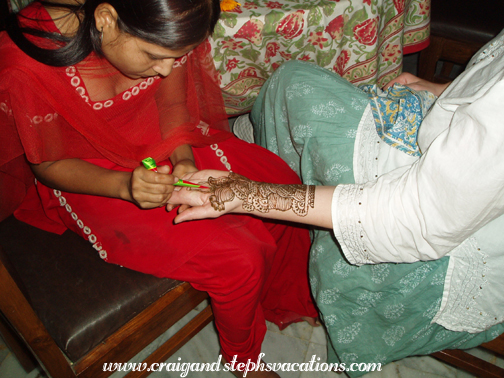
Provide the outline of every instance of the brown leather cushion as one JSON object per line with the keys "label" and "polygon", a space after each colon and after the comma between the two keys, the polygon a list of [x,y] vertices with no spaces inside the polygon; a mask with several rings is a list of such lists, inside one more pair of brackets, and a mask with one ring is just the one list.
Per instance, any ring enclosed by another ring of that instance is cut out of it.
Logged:
{"label": "brown leather cushion", "polygon": [[504,28],[504,22],[502,16],[504,13],[504,1],[500,0],[432,0],[431,23],[431,33],[435,35],[455,40],[484,44],[490,40]]}
{"label": "brown leather cushion", "polygon": [[10,263],[5,266],[14,267],[13,278],[22,280],[21,287],[35,311],[60,348],[75,362],[117,329],[165,293],[179,285],[180,281],[158,278],[107,263],[100,259],[96,250],[92,248],[91,244],[69,230],[61,236],[43,231],[19,221],[12,216],[0,223],[0,244]]}

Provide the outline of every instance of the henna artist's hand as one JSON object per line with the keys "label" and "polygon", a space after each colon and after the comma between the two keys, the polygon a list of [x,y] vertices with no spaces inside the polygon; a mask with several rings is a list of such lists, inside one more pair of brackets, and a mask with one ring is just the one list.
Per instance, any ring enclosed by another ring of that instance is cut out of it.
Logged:
{"label": "henna artist's hand", "polygon": [[170,167],[166,165],[157,167],[157,172],[150,171],[141,166],[136,168],[132,173],[129,185],[129,191],[131,196],[132,202],[136,203],[140,208],[146,209],[164,206],[170,198],[175,187],[172,185],[179,179],[170,173]]}
{"label": "henna artist's hand", "polygon": [[198,170],[195,165],[194,161],[193,161],[189,159],[185,159],[176,163],[173,169],[173,173],[172,174],[180,178],[181,178],[188,174],[193,173],[198,171]]}
{"label": "henna artist's hand", "polygon": [[[185,159],[176,163],[173,170],[173,175],[179,178],[185,179],[189,173],[190,174],[194,173],[199,171],[198,170],[195,165],[194,161],[190,159]],[[172,210],[179,205],[174,203],[173,204],[169,203],[165,205],[168,212]],[[178,191],[182,188],[178,187],[175,187],[174,191]]]}

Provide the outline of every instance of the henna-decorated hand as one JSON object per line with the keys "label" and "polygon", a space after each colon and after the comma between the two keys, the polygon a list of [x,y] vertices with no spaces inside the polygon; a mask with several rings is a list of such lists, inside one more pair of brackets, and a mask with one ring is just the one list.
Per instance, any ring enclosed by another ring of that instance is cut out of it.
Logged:
{"label": "henna-decorated hand", "polygon": [[[193,180],[206,178],[205,186],[209,186],[209,190],[189,190],[185,188],[175,193],[170,201],[182,204],[178,215],[175,220],[177,222],[194,219],[211,218],[230,212],[252,212],[259,216],[268,213],[272,210],[284,213],[292,211],[296,217],[306,217],[309,209],[314,207],[315,187],[298,184],[283,185],[260,182],[256,182],[232,172],[228,175],[219,171],[202,171],[189,176]],[[217,177],[213,177],[211,173],[216,173]]]}

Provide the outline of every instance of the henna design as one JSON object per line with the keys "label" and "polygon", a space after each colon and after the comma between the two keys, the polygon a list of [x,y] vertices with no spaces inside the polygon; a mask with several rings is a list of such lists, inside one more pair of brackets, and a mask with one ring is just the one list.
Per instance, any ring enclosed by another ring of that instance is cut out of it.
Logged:
{"label": "henna design", "polygon": [[315,186],[311,185],[293,184],[285,185],[260,182],[256,182],[235,173],[232,171],[228,177],[214,178],[209,176],[208,183],[212,194],[209,199],[212,206],[216,211],[221,211],[225,210],[225,202],[231,202],[236,197],[243,201],[242,208],[249,212],[256,210],[263,213],[267,213],[271,210],[287,211],[291,210],[297,215],[301,217],[306,216],[310,207],[314,208]]}

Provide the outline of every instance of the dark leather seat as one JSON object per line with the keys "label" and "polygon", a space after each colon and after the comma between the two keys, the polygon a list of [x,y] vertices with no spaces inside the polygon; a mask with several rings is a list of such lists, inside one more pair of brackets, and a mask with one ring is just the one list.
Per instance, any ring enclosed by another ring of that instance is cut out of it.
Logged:
{"label": "dark leather seat", "polygon": [[19,277],[22,277],[22,289],[38,316],[58,345],[73,362],[77,360],[138,313],[181,282],[169,279],[161,279],[103,262],[88,242],[69,230],[61,236],[40,230],[17,220],[12,216],[0,224],[0,244]]}
{"label": "dark leather seat", "polygon": [[[126,362],[198,305],[208,295],[192,288],[189,284],[171,279],[162,279],[104,262],[89,242],[68,230],[61,236],[27,225],[11,216],[0,223],[0,309],[1,334],[13,326],[35,353],[45,369],[55,378],[80,376],[94,378],[107,376],[112,373],[102,371],[103,362]],[[145,361],[162,362],[214,318],[209,305]],[[17,357],[21,360],[30,359],[25,356]],[[49,346],[53,346],[51,352],[47,352]]]}

